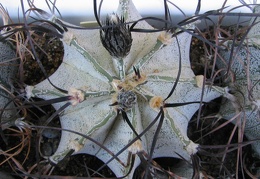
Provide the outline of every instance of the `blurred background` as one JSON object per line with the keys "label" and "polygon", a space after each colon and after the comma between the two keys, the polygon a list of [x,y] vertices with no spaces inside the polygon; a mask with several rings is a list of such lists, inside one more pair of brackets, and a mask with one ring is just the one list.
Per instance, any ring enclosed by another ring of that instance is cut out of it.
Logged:
{"label": "blurred background", "polygon": [[[93,0],[57,0],[56,5],[62,15],[63,20],[76,25],[83,21],[91,21],[95,20],[93,13]],[[170,11],[172,19],[172,23],[175,24],[184,19],[186,14],[186,16],[190,16],[194,14],[197,6],[198,0],[189,0],[185,1],[175,0],[170,0],[168,4]],[[155,16],[160,18],[164,18],[164,5],[163,0],[133,0],[136,7],[140,13],[143,17]],[[0,2],[5,9],[7,9],[10,15],[15,22],[17,22],[22,19],[21,12],[21,4],[22,0],[0,0]],[[200,14],[204,13],[208,11],[215,10],[222,8],[223,4],[225,0],[201,0],[201,9]],[[115,12],[117,8],[118,4],[118,0],[105,0],[102,2],[101,15],[101,19],[105,17],[109,13]],[[257,0],[227,0],[226,7],[224,11],[226,12],[235,7],[240,6],[244,3],[244,4],[257,3]],[[251,17],[235,17],[229,16],[224,19],[224,25],[230,25],[235,23],[239,20],[241,22],[248,20]],[[47,5],[45,0],[34,0],[34,3],[37,7],[50,12]],[[250,8],[245,6],[236,9],[231,12],[239,12],[248,13],[252,12]],[[164,24],[158,24],[158,22],[154,22],[150,22],[154,27],[159,27]],[[24,0],[25,9],[28,9],[27,1]],[[185,16],[178,8],[171,4],[172,3],[179,7],[185,14]],[[217,17],[209,17],[216,21]],[[100,0],[97,0],[97,4],[100,4]],[[200,26],[204,27],[203,22]],[[1,19],[0,25],[2,25],[2,21]],[[58,14],[57,12],[54,13]]]}

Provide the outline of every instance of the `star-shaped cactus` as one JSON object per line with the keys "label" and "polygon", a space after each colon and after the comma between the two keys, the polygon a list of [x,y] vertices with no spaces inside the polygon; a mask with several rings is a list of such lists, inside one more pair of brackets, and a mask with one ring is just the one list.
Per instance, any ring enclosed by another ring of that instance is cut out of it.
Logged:
{"label": "star-shaped cactus", "polygon": [[[88,139],[74,133],[63,131],[58,149],[50,159],[53,163],[58,163],[71,149],[76,153],[83,153],[94,155],[106,163],[113,157],[108,151],[116,154],[134,139],[138,141],[132,145],[118,156],[119,160],[123,162],[125,166],[115,159],[107,164],[119,178],[129,173],[131,165],[127,165],[128,154],[143,150],[149,153],[151,148],[155,133],[157,129],[158,121],[142,136],[137,136],[153,122],[161,108],[163,110],[164,118],[157,140],[152,157],[177,157],[182,156],[189,161],[191,155],[197,152],[197,144],[193,143],[187,136],[187,125],[192,116],[198,109],[200,104],[191,104],[178,107],[164,107],[164,103],[180,103],[201,101],[203,77],[196,77],[190,67],[189,56],[189,46],[192,35],[184,31],[175,37],[167,32],[141,33],[130,32],[126,24],[125,28],[127,37],[122,36],[116,37],[106,36],[109,31],[107,26],[101,30],[77,30],[70,27],[64,34],[63,43],[65,52],[63,62],[54,74],[49,77],[50,82],[69,93],[60,92],[46,80],[34,86],[27,86],[28,97],[35,96],[48,100],[64,96],[70,96],[70,104],[60,115],[61,124],[62,128],[84,134],[103,145],[107,150],[99,146]],[[120,0],[118,12],[109,16],[105,25],[114,25],[114,30],[119,27],[121,21],[131,22],[142,18],[130,0]],[[221,95],[221,93],[206,86],[204,90],[203,102],[207,102]],[[173,94],[167,98],[175,83],[179,70],[180,58],[181,60],[181,75]],[[137,22],[136,28],[145,29],[154,29],[144,21]],[[60,109],[65,103],[52,104],[56,109]],[[141,160],[135,160],[134,169],[138,166]],[[124,38],[117,44],[116,38]],[[111,47],[110,43],[114,43],[119,46]],[[129,42],[121,48],[120,44]],[[131,174],[127,176],[131,178]]]}

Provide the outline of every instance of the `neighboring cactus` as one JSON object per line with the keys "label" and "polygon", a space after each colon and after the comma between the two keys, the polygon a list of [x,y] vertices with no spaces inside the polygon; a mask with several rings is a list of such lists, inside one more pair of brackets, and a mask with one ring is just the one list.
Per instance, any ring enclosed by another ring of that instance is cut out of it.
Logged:
{"label": "neighboring cactus", "polygon": [[[14,107],[13,103],[9,99],[12,94],[11,87],[12,81],[15,77],[17,68],[18,67],[14,59],[15,59],[15,52],[7,42],[5,43],[0,42],[0,91],[0,104],[1,108],[10,108]],[[7,110],[2,112],[1,121],[4,122],[13,117],[14,117],[15,111],[16,110]]]}
{"label": "neighboring cactus", "polygon": [[[234,47],[233,55],[230,50],[224,50],[220,51],[221,56],[228,62],[231,54],[232,56],[232,63],[231,70],[235,73],[236,78],[235,82],[230,84],[232,90],[237,93],[227,98],[231,99],[221,106],[220,113],[222,117],[226,119],[230,119],[236,116],[237,120],[234,120],[234,123],[241,122],[245,122],[245,135],[251,140],[258,139],[251,145],[259,158],[260,156],[260,140],[259,142],[260,134],[260,92],[259,94],[260,86],[260,60],[260,17],[252,17],[250,25],[253,25],[247,36],[243,45],[239,47]],[[260,13],[260,6],[255,6],[255,13]],[[224,67],[220,60],[218,62],[220,67]]]}
{"label": "neighboring cactus", "polygon": [[[163,111],[164,119],[152,157],[181,157],[190,160],[190,156],[196,153],[198,144],[193,143],[187,136],[187,125],[192,116],[199,109],[200,104],[192,104],[176,107],[165,107],[164,103],[179,103],[203,101],[207,102],[221,95],[222,91],[216,91],[217,87],[210,89],[206,85],[202,91],[202,76],[196,77],[190,67],[189,56],[191,33],[184,32],[172,38],[168,32],[145,33],[132,32],[131,35],[126,27],[111,35],[111,30],[78,30],[69,28],[64,34],[63,42],[64,48],[64,58],[62,63],[55,73],[50,76],[49,80],[64,92],[57,90],[47,79],[34,86],[27,86],[26,90],[28,98],[36,96],[47,100],[69,95],[71,106],[67,107],[60,115],[62,128],[82,133],[102,144],[110,151],[115,154],[123,148],[145,129],[156,117],[159,111]],[[63,131],[58,149],[50,159],[53,163],[58,163],[72,150],[76,153],[83,153],[94,155],[106,163],[112,157],[110,153],[88,139],[74,133]],[[133,154],[142,150],[149,154],[158,123],[157,122],[136,142],[117,157],[126,165],[124,166],[114,158],[108,165],[118,177],[127,175],[131,167],[127,164],[129,152]],[[128,22],[136,20],[141,18],[131,1],[121,0],[119,6],[117,14]],[[181,58],[181,74],[176,88],[172,95],[168,98],[176,79],[179,69],[179,58]],[[148,23],[142,21],[137,23],[137,28],[146,29],[153,29]],[[141,161],[136,159],[131,174],[127,176],[131,178],[134,170]],[[52,104],[56,109],[60,109],[65,103]],[[107,25],[117,24],[122,21],[117,18]],[[111,41],[107,42],[106,33]],[[186,28],[193,28],[193,24]],[[54,23],[57,18],[53,17]]]}

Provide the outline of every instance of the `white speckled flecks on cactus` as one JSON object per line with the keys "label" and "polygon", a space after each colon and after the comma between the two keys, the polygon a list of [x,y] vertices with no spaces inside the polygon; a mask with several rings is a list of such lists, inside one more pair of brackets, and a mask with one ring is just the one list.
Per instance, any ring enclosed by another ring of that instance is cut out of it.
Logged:
{"label": "white speckled flecks on cactus", "polygon": [[[237,51],[236,58],[233,63],[231,69],[235,72],[236,76],[236,80],[234,84],[231,84],[237,91],[241,92],[235,94],[236,99],[238,104],[233,104],[229,101],[221,106],[220,113],[224,118],[229,120],[235,116],[237,116],[237,120],[245,121],[245,134],[248,139],[251,140],[259,139],[260,135],[260,102],[260,92],[259,94],[260,86],[259,80],[260,72],[259,68],[260,66],[260,27],[260,18],[252,17],[250,24],[254,23],[257,25],[252,26],[247,36],[248,40],[238,51],[238,47],[234,47],[234,51]],[[255,152],[256,156],[260,157],[260,141],[258,140],[251,144]],[[228,62],[230,55],[230,50],[223,50],[219,52],[223,58]],[[260,13],[260,6],[255,6],[255,13]],[[224,66],[218,60],[219,67]],[[236,107],[237,105],[240,106],[238,110]],[[236,123],[236,120],[233,121]],[[237,114],[240,113],[240,115]]]}
{"label": "white speckled flecks on cactus", "polygon": [[[71,105],[60,114],[62,128],[78,132],[88,136],[102,144],[114,154],[118,152],[136,137],[135,131],[139,134],[154,120],[158,113],[159,107],[163,107],[160,99],[165,99],[172,89],[179,70],[179,58],[181,58],[181,75],[176,89],[172,95],[166,102],[171,103],[201,101],[202,88],[197,85],[196,77],[190,67],[189,55],[191,35],[185,32],[179,34],[177,38],[169,36],[165,32],[147,33],[132,32],[132,45],[129,54],[119,59],[111,56],[109,52],[102,46],[99,30],[77,30],[69,28],[64,35],[63,42],[65,52],[63,62],[55,73],[49,77],[51,82],[60,88],[68,91],[71,98]],[[192,154],[196,153],[198,144],[193,143],[187,136],[187,125],[192,116],[199,109],[199,104],[192,104],[184,106],[164,109],[165,116],[152,157],[177,157],[181,156],[188,160]],[[81,136],[70,132],[63,131],[59,146],[55,154],[49,158],[52,162],[57,163],[72,149],[77,153],[84,153],[94,155],[106,163],[112,156],[106,150]],[[28,94],[46,99],[51,99],[67,95],[54,88],[47,79],[31,88],[27,86]],[[126,150],[117,157],[126,165],[129,152],[135,152],[141,149],[149,153],[158,122],[141,137],[141,146],[136,149]],[[141,18],[132,1],[121,1],[116,14],[124,16],[126,21],[133,21]],[[124,166],[116,160],[112,160],[108,165],[118,178],[124,176],[130,171],[130,165]],[[221,95],[220,91],[210,90],[205,85],[203,101],[207,102]],[[127,100],[121,100],[121,107],[118,103],[118,94],[127,91],[132,91],[129,97],[126,92]],[[134,132],[121,116],[123,112],[118,114],[117,110],[123,109],[128,117]],[[144,29],[153,29],[146,21],[141,21],[136,27]],[[136,158],[134,168],[128,178],[132,176],[134,170],[141,161]],[[58,103],[53,106],[58,109],[65,103]],[[130,105],[125,104],[136,95],[136,97]],[[133,66],[140,71],[139,76]]]}

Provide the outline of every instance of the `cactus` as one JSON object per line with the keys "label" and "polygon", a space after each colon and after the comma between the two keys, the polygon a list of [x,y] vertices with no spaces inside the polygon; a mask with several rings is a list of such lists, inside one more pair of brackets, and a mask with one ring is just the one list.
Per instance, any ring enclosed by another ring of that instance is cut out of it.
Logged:
{"label": "cactus", "polygon": [[[250,140],[254,140],[259,139],[260,135],[259,133],[260,125],[259,127],[260,113],[260,95],[259,91],[260,87],[259,79],[260,73],[259,69],[260,65],[259,63],[260,53],[259,49],[260,45],[259,41],[260,33],[260,18],[252,17],[249,26],[252,25],[252,27],[247,35],[247,38],[242,46],[235,46],[234,52],[238,52],[233,54],[228,50],[224,50],[220,51],[221,56],[226,60],[228,64],[230,55],[232,55],[231,61],[233,60],[232,64],[231,69],[236,75],[236,80],[234,83],[230,81],[229,86],[237,92],[232,96],[228,97],[230,100],[221,106],[220,113],[222,117],[228,120],[233,119],[234,124],[238,120],[245,124],[245,129],[244,127],[245,134]],[[252,148],[253,148],[257,157],[260,157],[260,141],[258,140],[252,144]],[[255,13],[260,13],[260,6],[255,6]],[[219,59],[218,65],[223,68],[223,64]],[[237,118],[234,121],[234,115]]]}
{"label": "cactus", "polygon": [[[8,99],[11,95],[12,97],[12,92],[10,92],[10,85],[9,85],[15,76],[16,71],[17,69],[17,65],[14,60],[15,58],[15,53],[10,44],[0,42],[0,60],[1,68],[0,87],[0,103],[1,107],[8,108],[10,108],[14,106],[12,102]],[[5,122],[6,120],[11,118],[14,117],[15,111],[16,110],[5,110],[1,115],[1,120]]]}
{"label": "cactus", "polygon": [[[113,157],[110,152],[116,154],[126,146],[130,146],[117,156],[119,160],[114,159],[107,164],[118,177],[126,176],[130,171],[131,173],[126,177],[131,178],[134,170],[142,160],[138,159],[131,163],[128,159],[129,154],[134,155],[141,151],[148,153],[152,151],[151,158],[160,157],[181,157],[190,160],[190,156],[196,153],[198,145],[192,142],[187,136],[187,125],[192,116],[199,108],[200,104],[193,103],[176,107],[166,107],[166,104],[185,103],[202,101],[207,102],[223,94],[224,90],[221,88],[205,86],[202,88],[203,77],[194,75],[189,63],[189,46],[192,35],[187,32],[183,32],[174,37],[168,32],[141,33],[135,32],[130,33],[128,27],[119,27],[121,21],[131,22],[141,18],[132,1],[120,0],[117,16],[113,14],[108,17],[106,25],[114,25],[114,29],[98,30],[80,30],[69,27],[62,40],[64,47],[64,59],[58,70],[47,79],[34,86],[26,86],[27,98],[34,96],[47,100],[65,96],[69,96],[69,105],[60,115],[62,129],[78,132],[85,135],[89,138],[67,131],[62,131],[62,136],[58,149],[50,159],[53,163],[58,163],[68,154],[72,151],[76,154],[83,153],[94,155],[106,163]],[[141,136],[140,135],[154,120],[158,114],[164,114],[163,121],[154,150],[151,149],[155,134],[157,129],[158,121]],[[136,28],[143,29],[154,29],[144,21],[137,22]],[[63,107],[65,102],[52,104],[57,110]],[[177,86],[171,96],[170,93],[176,81]],[[50,84],[49,80],[56,86],[64,91],[59,90]],[[194,23],[183,28],[194,28]],[[176,80],[179,70],[181,70],[180,79]],[[57,22],[57,17],[52,17],[53,22]],[[97,143],[101,144],[106,148],[101,148]],[[178,68],[181,61],[181,69]],[[131,165],[135,167],[131,171]],[[122,50],[120,44],[124,47]]]}

